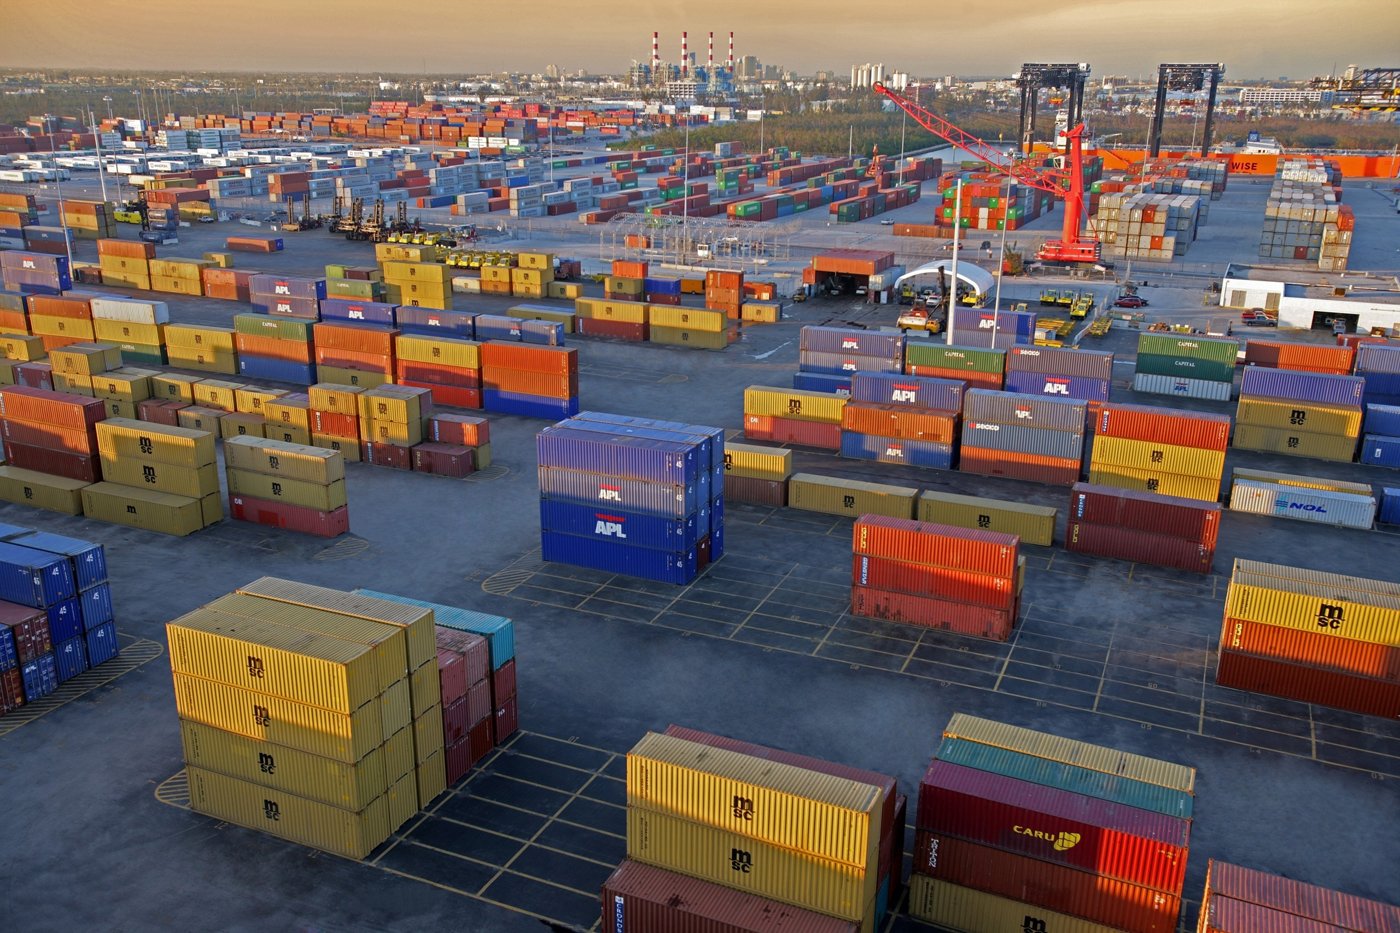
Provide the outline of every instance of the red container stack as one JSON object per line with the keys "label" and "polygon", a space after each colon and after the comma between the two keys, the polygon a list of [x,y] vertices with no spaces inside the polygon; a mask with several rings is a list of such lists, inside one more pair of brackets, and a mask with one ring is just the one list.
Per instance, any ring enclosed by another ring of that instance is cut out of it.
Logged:
{"label": "red container stack", "polygon": [[1343,930],[1388,931],[1400,929],[1400,908],[1260,871],[1211,860],[1209,864],[1198,929],[1199,933],[1281,933],[1285,931]]}
{"label": "red container stack", "polygon": [[490,465],[489,421],[481,417],[445,413],[432,415],[428,422],[425,441],[412,448],[412,467],[414,471],[461,478]]}
{"label": "red container stack", "polygon": [[445,754],[447,782],[450,786],[467,774],[492,748],[492,727],[491,668],[488,642],[482,636],[438,625],[436,632],[443,713]]}
{"label": "red container stack", "polygon": [[1020,596],[1022,563],[1017,536],[868,514],[857,520],[853,534],[852,615],[911,624],[1000,641],[1008,640],[1015,623]]}
{"label": "red container stack", "polygon": [[315,323],[313,330],[314,359],[317,365],[353,370],[381,375],[392,381],[395,375],[394,338],[399,334],[396,329],[368,324],[348,322],[322,322]]}
{"label": "red container stack", "polygon": [[744,277],[742,272],[718,270],[711,270],[706,273],[705,288],[705,305],[707,309],[724,311],[729,319],[737,319],[744,299]]}
{"label": "red container stack", "polygon": [[15,467],[89,483],[101,482],[95,424],[105,418],[103,400],[24,386],[8,386],[0,389],[0,430],[8,463]]}
{"label": "red container stack", "polygon": [[1065,546],[1070,551],[1202,573],[1210,573],[1218,535],[1221,509],[1218,503],[1080,483],[1072,487]]}

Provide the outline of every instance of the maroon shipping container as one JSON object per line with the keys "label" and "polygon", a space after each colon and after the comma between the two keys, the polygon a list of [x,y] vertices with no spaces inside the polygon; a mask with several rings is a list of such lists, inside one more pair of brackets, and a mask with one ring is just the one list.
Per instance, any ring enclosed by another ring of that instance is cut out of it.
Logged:
{"label": "maroon shipping container", "polygon": [[460,695],[465,696],[465,689],[486,679],[489,673],[489,643],[482,636],[459,630],[435,626],[437,648],[451,651],[462,656],[465,665],[463,693]]}
{"label": "maroon shipping container", "polygon": [[589,318],[580,318],[576,320],[580,335],[617,339],[636,342],[645,342],[649,336],[649,329],[647,323],[630,323],[612,320]]}
{"label": "maroon shipping container", "polygon": [[772,441],[833,450],[840,450],[841,425],[768,416],[744,414],[744,432],[746,439]]}
{"label": "maroon shipping container", "polygon": [[637,931],[641,933],[667,933],[856,933],[860,924],[827,916],[741,891],[630,860],[623,862],[604,883],[602,889],[602,931]]}
{"label": "maroon shipping container", "polygon": [[470,448],[461,445],[430,442],[425,442],[417,445],[411,449],[411,461],[413,471],[456,478],[462,478],[475,472],[475,454]]}
{"label": "maroon shipping container", "polygon": [[1223,686],[1393,719],[1400,716],[1400,683],[1362,677],[1317,667],[1249,655],[1241,652],[1223,650],[1219,653],[1216,682]]}
{"label": "maroon shipping container", "polygon": [[[491,717],[493,709],[493,700],[490,682],[484,680],[468,687],[466,699],[466,718],[468,727],[473,726],[482,721]],[[501,704],[496,704],[494,708],[498,709]]]}
{"label": "maroon shipping container", "polygon": [[62,428],[48,424],[24,421],[13,418],[0,418],[0,432],[3,436],[5,445],[20,444],[47,449],[92,455],[97,449],[95,425],[84,429]]}
{"label": "maroon shipping container", "polygon": [[1023,856],[925,830],[916,831],[913,871],[941,880],[1135,933],[1175,933],[1181,907],[1180,897],[1061,864]]}
{"label": "maroon shipping container", "polygon": [[1187,540],[1213,549],[1217,541],[1222,507],[1218,503],[1078,482],[1072,487],[1068,516],[1070,520],[1081,520],[1090,524],[1122,527]]}
{"label": "maroon shipping container", "polygon": [[464,737],[454,742],[447,743],[444,750],[444,761],[446,776],[446,782],[449,788],[468,774],[473,763],[470,737]]}
{"label": "maroon shipping container", "polygon": [[484,418],[452,413],[441,413],[432,415],[429,425],[429,439],[437,443],[462,445],[468,447],[476,447],[490,442],[489,422]]}
{"label": "maroon shipping container", "polygon": [[348,510],[345,505],[328,512],[282,502],[229,493],[230,516],[234,519],[324,537],[335,537],[349,531]]}
{"label": "maroon shipping container", "polygon": [[25,386],[8,386],[0,389],[0,416],[16,418],[24,421],[51,424],[57,427],[83,429],[105,418],[104,400]]}
{"label": "maroon shipping container", "polygon": [[1025,480],[1050,485],[1072,486],[1079,481],[1081,470],[1080,460],[1023,453],[1016,453],[973,447],[964,444],[959,448],[958,469],[965,472]]}
{"label": "maroon shipping container", "polygon": [[17,657],[20,664],[27,663],[52,650],[47,611],[0,600],[0,627],[10,629],[15,646]]}
{"label": "maroon shipping container", "polygon": [[359,438],[359,420],[357,415],[311,409],[308,413],[312,433],[328,435],[340,438]]}
{"label": "maroon shipping container", "polygon": [[884,827],[880,847],[879,877],[887,879],[889,900],[886,902],[892,904],[898,903],[898,898],[903,882],[903,855],[907,817],[908,796],[898,795],[896,800],[893,821]]}
{"label": "maroon shipping container", "polygon": [[1108,525],[1096,525],[1072,520],[1067,527],[1065,546],[1069,551],[1178,569],[1191,572],[1210,573],[1213,564],[1214,548],[1196,544],[1183,539]]}
{"label": "maroon shipping container", "polygon": [[27,701],[24,695],[22,677],[19,667],[14,667],[0,672],[0,715],[19,708]]}
{"label": "maroon shipping container", "polygon": [[1229,415],[1185,411],[1180,409],[1112,403],[1100,403],[1091,408],[1094,435],[1205,449],[1222,452],[1228,449],[1231,422]]}
{"label": "maroon shipping container", "polygon": [[868,587],[852,586],[852,615],[920,626],[999,641],[1006,641],[1010,636],[1016,616],[1015,610],[998,610],[933,597],[878,590]]}
{"label": "maroon shipping container", "polygon": [[1017,574],[1019,536],[907,519],[874,515],[862,515],[853,526],[853,553],[1010,578]]}
{"label": "maroon shipping container", "polygon": [[855,554],[853,558],[852,579],[853,585],[917,595],[928,595],[957,602],[1004,610],[1010,608],[1016,599],[1014,579]]}
{"label": "maroon shipping container", "polygon": [[518,728],[518,712],[516,697],[512,697],[496,708],[492,730],[494,744],[499,745],[516,732]]}
{"label": "maroon shipping container", "polygon": [[1305,631],[1226,617],[1222,628],[1221,644],[1229,650],[1335,670],[1360,676],[1400,682],[1400,647],[1354,640],[1316,631]]}
{"label": "maroon shipping container", "polygon": [[464,698],[468,687],[465,658],[458,652],[439,647],[437,653],[437,660],[439,673],[441,701],[445,712],[448,705]]}
{"label": "maroon shipping container", "polygon": [[726,501],[773,507],[785,507],[787,498],[787,480],[766,480],[747,477],[735,477],[728,474],[724,480],[723,496]]}
{"label": "maroon shipping container", "polygon": [[14,371],[18,386],[38,389],[53,392],[52,368],[50,363],[35,361],[22,363],[15,367]]}
{"label": "maroon shipping container", "polygon": [[[469,700],[464,696],[449,702],[444,698],[442,712],[444,727],[444,736],[445,744],[451,745],[468,737],[470,730]],[[450,654],[450,652],[440,652],[440,654]],[[458,663],[460,668],[460,659],[458,655]]]}
{"label": "maroon shipping container", "polygon": [[470,728],[470,734],[471,761],[473,765],[485,758],[496,744],[494,717],[489,717]]}
{"label": "maroon shipping container", "polygon": [[1197,929],[1198,933],[1335,933],[1339,928],[1334,925],[1304,918],[1268,907],[1222,897],[1215,897],[1203,903]]}
{"label": "maroon shipping container", "polygon": [[921,781],[917,812],[919,828],[1078,868],[1179,896],[1184,882],[1190,834],[1190,821],[935,759]]}
{"label": "maroon shipping container", "polygon": [[498,707],[505,698],[517,696],[516,667],[513,658],[494,671],[491,676],[493,701]]}
{"label": "maroon shipping container", "polygon": [[1260,871],[1212,860],[1208,864],[1204,902],[1208,904],[1217,899],[1228,899],[1260,905],[1350,931],[1400,933],[1400,907],[1394,906]]}
{"label": "maroon shipping container", "polygon": [[411,470],[413,463],[411,448],[385,443],[364,441],[360,445],[362,461],[369,464],[403,470]]}
{"label": "maroon shipping container", "polygon": [[96,457],[63,450],[55,450],[7,441],[4,446],[7,461],[13,466],[88,483],[101,482],[100,460]]}

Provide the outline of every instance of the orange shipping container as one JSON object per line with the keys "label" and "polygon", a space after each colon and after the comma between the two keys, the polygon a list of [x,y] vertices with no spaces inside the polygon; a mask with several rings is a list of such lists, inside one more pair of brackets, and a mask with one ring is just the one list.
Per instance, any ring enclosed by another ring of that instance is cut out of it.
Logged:
{"label": "orange shipping container", "polygon": [[380,373],[392,376],[394,369],[394,364],[392,356],[339,348],[316,346],[314,352],[315,363],[322,365]]}
{"label": "orange shipping container", "polygon": [[480,346],[481,366],[485,379],[489,384],[492,370],[497,368],[525,372],[533,372],[551,375],[570,375],[576,383],[578,367],[577,349],[563,348],[494,341],[488,341]]}
{"label": "orange shipping container", "polygon": [[554,398],[570,398],[578,395],[578,386],[576,374],[563,375],[495,368],[483,371],[482,388]]}
{"label": "orange shipping container", "polygon": [[50,317],[56,317],[80,320],[92,320],[89,296],[78,296],[75,292],[60,296],[49,296],[33,295],[28,298],[29,313]]}
{"label": "orange shipping container", "polygon": [[392,357],[394,339],[400,334],[397,329],[372,325],[343,322],[317,322],[313,328],[313,340],[317,348],[333,348]]}
{"label": "orange shipping container", "polygon": [[1245,352],[1246,365],[1338,375],[1351,375],[1353,367],[1355,350],[1349,346],[1301,344],[1278,341],[1251,340],[1246,343]]}
{"label": "orange shipping container", "polygon": [[155,244],[142,241],[127,241],[109,238],[104,238],[97,241],[98,256],[114,256],[128,258],[149,260],[156,257]]}

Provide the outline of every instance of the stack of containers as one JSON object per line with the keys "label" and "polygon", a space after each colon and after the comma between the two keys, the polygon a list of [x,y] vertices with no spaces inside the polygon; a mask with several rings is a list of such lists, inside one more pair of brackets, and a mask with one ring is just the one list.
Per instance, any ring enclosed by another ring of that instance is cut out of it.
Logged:
{"label": "stack of containers", "polygon": [[238,376],[240,369],[235,347],[235,331],[231,328],[211,325],[167,324],[164,328],[165,349],[169,365],[178,368]]}
{"label": "stack of containers", "polygon": [[309,386],[317,380],[313,359],[313,321],[299,320],[283,315],[243,313],[233,317],[234,342],[239,374],[248,377]]}
{"label": "stack of containers", "polygon": [[717,310],[688,308],[665,305],[649,305],[648,310],[648,340],[653,343],[712,349],[724,349],[733,335],[729,329],[725,313]]}
{"label": "stack of containers", "polygon": [[[482,418],[452,413],[434,413],[427,419],[426,440],[415,449],[414,470],[420,472],[427,472],[460,477],[491,466],[491,451],[489,422]],[[445,461],[459,461],[462,465],[454,472]]]}
{"label": "stack of containers", "polygon": [[1227,401],[1231,398],[1239,345],[1234,339],[1150,333],[1143,333],[1139,336],[1133,389],[1138,392],[1170,396]]}
{"label": "stack of containers", "polygon": [[910,881],[910,914],[953,930],[1129,930],[1141,933],[1175,933],[1180,913],[1193,810],[1195,769],[1074,740],[964,715],[953,715],[920,786],[913,872]]}
{"label": "stack of containers", "polygon": [[1056,485],[1074,485],[1079,479],[1082,462],[1087,406],[1085,401],[989,390],[973,389],[965,393],[959,463],[959,470],[984,475],[1003,476]]}
{"label": "stack of containers", "polygon": [[201,259],[169,257],[161,259],[152,258],[149,262],[152,290],[188,296],[203,296],[202,274],[203,270],[214,266],[213,262]]}
{"label": "stack of containers", "polygon": [[326,297],[326,283],[324,278],[311,278],[261,274],[252,276],[249,282],[250,303],[262,313],[286,317],[298,318],[315,321],[319,319],[319,302]]}
{"label": "stack of containers", "polygon": [[413,456],[411,449],[424,441],[426,420],[432,415],[432,395],[427,389],[393,385],[386,385],[365,390],[357,396],[362,462],[406,470],[413,469]]}
{"label": "stack of containers", "polygon": [[57,669],[46,610],[0,600],[0,716],[51,693],[57,688]]}
{"label": "stack of containers", "polygon": [[209,267],[202,270],[201,277],[205,297],[247,303],[250,298],[250,281],[255,272],[223,267]]}
{"label": "stack of containers", "polygon": [[[491,340],[514,341],[547,346],[562,346],[565,341],[565,325],[558,321],[516,316],[517,310],[525,306],[515,306],[504,315],[478,314],[474,316],[473,325],[476,339],[481,342]],[[551,315],[572,318],[572,312],[558,312],[550,311]],[[518,311],[522,316],[532,312]]]}
{"label": "stack of containers", "polygon": [[1361,427],[1364,379],[1356,376],[1316,374],[1254,367],[1245,370],[1241,383],[1233,446],[1238,448],[1351,463],[1355,456]]}
{"label": "stack of containers", "polygon": [[924,491],[918,498],[915,518],[922,522],[986,531],[1019,537],[1022,544],[1052,546],[1058,512],[1055,508],[1014,502],[929,491]]}
{"label": "stack of containers", "polygon": [[1372,528],[1377,506],[1371,485],[1322,478],[1235,468],[1232,472],[1229,509],[1237,511],[1365,530]]}
{"label": "stack of containers", "polygon": [[1244,365],[1285,370],[1312,372],[1336,375],[1350,375],[1354,368],[1355,348],[1347,345],[1318,345],[1278,341],[1250,340],[1245,342]]}
{"label": "stack of containers", "polygon": [[267,401],[263,404],[264,416],[264,436],[269,439],[308,446],[312,442],[309,395],[305,393],[290,393]]}
{"label": "stack of containers", "polygon": [[[748,929],[771,929],[779,916],[795,929],[817,933],[877,928],[890,905],[890,876],[902,874],[902,866],[886,854],[884,830],[896,822],[892,780],[672,727],[666,734],[649,733],[629,752],[627,762],[627,860],[603,886],[603,917],[609,927],[631,923],[646,929],[722,929],[715,919],[700,926],[693,918],[716,912],[722,906],[765,920]],[[680,886],[697,891],[697,900],[666,898],[667,890]],[[732,913],[723,929],[741,929]]]}
{"label": "stack of containers", "polygon": [[1400,717],[1400,601],[1400,584],[1239,559],[1235,561],[1226,599],[1217,674],[1219,685],[1388,718]]}
{"label": "stack of containers", "polygon": [[76,238],[93,240],[114,236],[115,225],[108,211],[108,205],[102,201],[90,201],[65,199],[62,203],[62,223]]}
{"label": "stack of containers", "polygon": [[1388,930],[1400,928],[1400,908],[1272,874],[1213,860],[1209,862],[1198,930],[1202,933],[1269,933],[1287,930]]}
{"label": "stack of containers", "polygon": [[905,339],[903,333],[884,333],[837,327],[803,326],[800,333],[799,371],[794,378],[794,388],[809,391],[849,394],[851,377],[855,372],[890,373],[903,373]]}
{"label": "stack of containers", "polygon": [[96,433],[104,481],[82,489],[84,515],[106,521],[184,537],[223,519],[214,433],[123,418],[111,418],[98,423]]}
{"label": "stack of containers", "polygon": [[1011,392],[1108,402],[1113,372],[1113,353],[1064,348],[1015,346],[1007,349],[1005,389]]}
{"label": "stack of containers", "polygon": [[1400,469],[1400,406],[1367,404],[1363,427],[1364,435],[1359,459],[1362,463]]}
{"label": "stack of containers", "polygon": [[787,503],[787,485],[792,473],[792,450],[758,446],[726,441],[723,446],[725,475],[722,493],[726,501],[773,507],[784,507]]}
{"label": "stack of containers", "polygon": [[15,250],[0,250],[0,276],[7,288],[26,293],[55,295],[72,288],[73,283],[66,255],[53,255]]}
{"label": "stack of containers", "polygon": [[1091,484],[1214,502],[1218,500],[1231,424],[1229,416],[1154,407],[1113,403],[1099,406],[1093,414],[1093,436],[1089,464],[1089,480]]}
{"label": "stack of containers", "polygon": [[723,311],[728,318],[737,317],[741,309],[744,296],[744,277],[742,271],[710,270],[706,272],[704,289],[705,307],[712,310]]}
{"label": "stack of containers", "polygon": [[589,414],[543,429],[537,436],[543,559],[678,584],[689,584],[710,558],[718,559],[723,549],[723,516],[715,514],[717,483],[723,484],[722,432],[717,429],[685,426],[661,427],[668,423]]}
{"label": "stack of containers", "polygon": [[749,386],[744,391],[744,434],[747,439],[797,444],[803,446],[837,450],[841,449],[841,425],[847,397],[826,391],[815,391],[758,386]]}
{"label": "stack of containers", "polygon": [[588,336],[599,336],[637,342],[645,341],[648,337],[648,305],[642,302],[585,298],[577,298],[575,302],[575,312],[579,333]]}
{"label": "stack of containers", "polygon": [[103,296],[94,296],[90,301],[95,339],[113,344],[121,351],[124,363],[140,365],[164,365],[166,360],[164,327],[169,324],[169,311],[165,302]]}
{"label": "stack of containers", "polygon": [[344,478],[344,457],[339,452],[311,446],[252,436],[227,437],[224,446],[230,515],[234,519],[326,537],[334,537],[349,530]]}
{"label": "stack of containers", "polygon": [[1367,404],[1400,405],[1400,346],[1363,344],[1356,349],[1355,374],[1365,379],[1364,400]]}
{"label": "stack of containers", "polygon": [[1081,483],[1072,488],[1065,545],[1069,551],[1202,573],[1210,573],[1219,531],[1221,509],[1219,503]]}
{"label": "stack of containers", "polygon": [[109,418],[120,418],[135,419],[137,415],[137,404],[152,397],[152,378],[159,375],[159,371],[129,366],[90,375],[92,395],[97,398],[103,400],[105,412]]}
{"label": "stack of containers", "polygon": [[853,615],[905,623],[1000,641],[1008,641],[1016,620],[1023,569],[1017,536],[875,515],[862,515],[854,525],[851,611]]}
{"label": "stack of containers", "polygon": [[479,635],[438,625],[436,631],[444,729],[444,760],[447,786],[452,786],[492,749],[492,708],[490,655],[487,640]]}
{"label": "stack of containers", "polygon": [[959,305],[954,309],[950,331],[952,339],[959,346],[1006,349],[1019,344],[1032,344],[1035,338],[1036,314],[1028,311],[995,311]]}
{"label": "stack of containers", "polygon": [[30,332],[42,338],[44,349],[51,350],[75,343],[93,341],[95,337],[90,301],[94,295],[85,292],[71,291],[61,295],[32,295],[27,299]]}
{"label": "stack of containers", "polygon": [[451,269],[445,265],[433,262],[406,262],[386,261],[381,264],[385,286],[385,300],[396,305],[442,309],[451,309]]}
{"label": "stack of containers", "polygon": [[577,350],[572,348],[537,346],[495,341],[480,344],[482,404],[486,410],[535,417],[552,418],[569,417],[579,412],[578,369]]}
{"label": "stack of containers", "polygon": [[554,253],[545,253],[520,252],[517,256],[517,266],[511,270],[511,282],[512,292],[515,296],[539,298],[545,297],[548,285],[554,281]]}
{"label": "stack of containers", "polygon": [[6,458],[11,468],[64,478],[80,484],[96,483],[101,479],[101,468],[96,458],[97,436],[94,426],[106,416],[103,401],[79,395],[18,386],[0,388],[0,432],[3,436]]}
{"label": "stack of containers", "polygon": [[76,343],[52,351],[49,358],[50,376],[56,390],[73,394],[93,395],[93,377],[121,367],[121,352],[113,345],[98,343]]}
{"label": "stack of containers", "polygon": [[308,416],[312,445],[341,452],[348,462],[359,462],[361,458],[360,422],[358,396],[364,390],[358,387],[326,383],[319,383],[308,388]]}
{"label": "stack of containers", "polygon": [[906,343],[904,372],[910,375],[959,380],[966,382],[970,388],[1003,390],[1006,351],[1001,349],[955,346],[924,340],[910,340]]}
{"label": "stack of containers", "polygon": [[120,286],[144,290],[151,290],[149,263],[156,256],[154,244],[142,241],[127,241],[116,239],[99,239],[97,245],[99,267],[104,285]]}
{"label": "stack of containers", "polygon": [[399,332],[395,328],[344,321],[322,321],[313,325],[313,345],[318,381],[371,388],[392,382],[395,373],[394,356],[394,342]]}
{"label": "stack of containers", "polygon": [[401,385],[430,389],[435,404],[461,408],[482,408],[480,373],[481,369],[480,346],[475,341],[443,335],[425,335],[414,333],[400,333],[394,342],[395,364],[395,382]]}
{"label": "stack of containers", "polygon": [[942,469],[952,469],[955,443],[966,384],[961,381],[896,374],[858,372],[852,375],[850,398],[842,409],[840,452],[843,457]]}

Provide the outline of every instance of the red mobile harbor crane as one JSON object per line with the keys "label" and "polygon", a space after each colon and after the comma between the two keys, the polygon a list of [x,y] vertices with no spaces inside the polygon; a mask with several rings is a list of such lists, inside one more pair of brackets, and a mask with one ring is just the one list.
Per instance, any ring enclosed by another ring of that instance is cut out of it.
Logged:
{"label": "red mobile harbor crane", "polygon": [[882,84],[873,85],[874,91],[888,98],[935,136],[965,151],[1021,184],[1062,197],[1066,200],[1061,239],[1048,241],[1040,248],[1037,258],[1044,262],[1063,263],[1098,263],[1101,253],[1099,240],[1081,235],[1085,198],[1083,174],[1082,139],[1086,127],[1081,123],[1065,134],[1070,143],[1069,170],[1038,168],[1008,160],[1001,150],[993,147]]}

